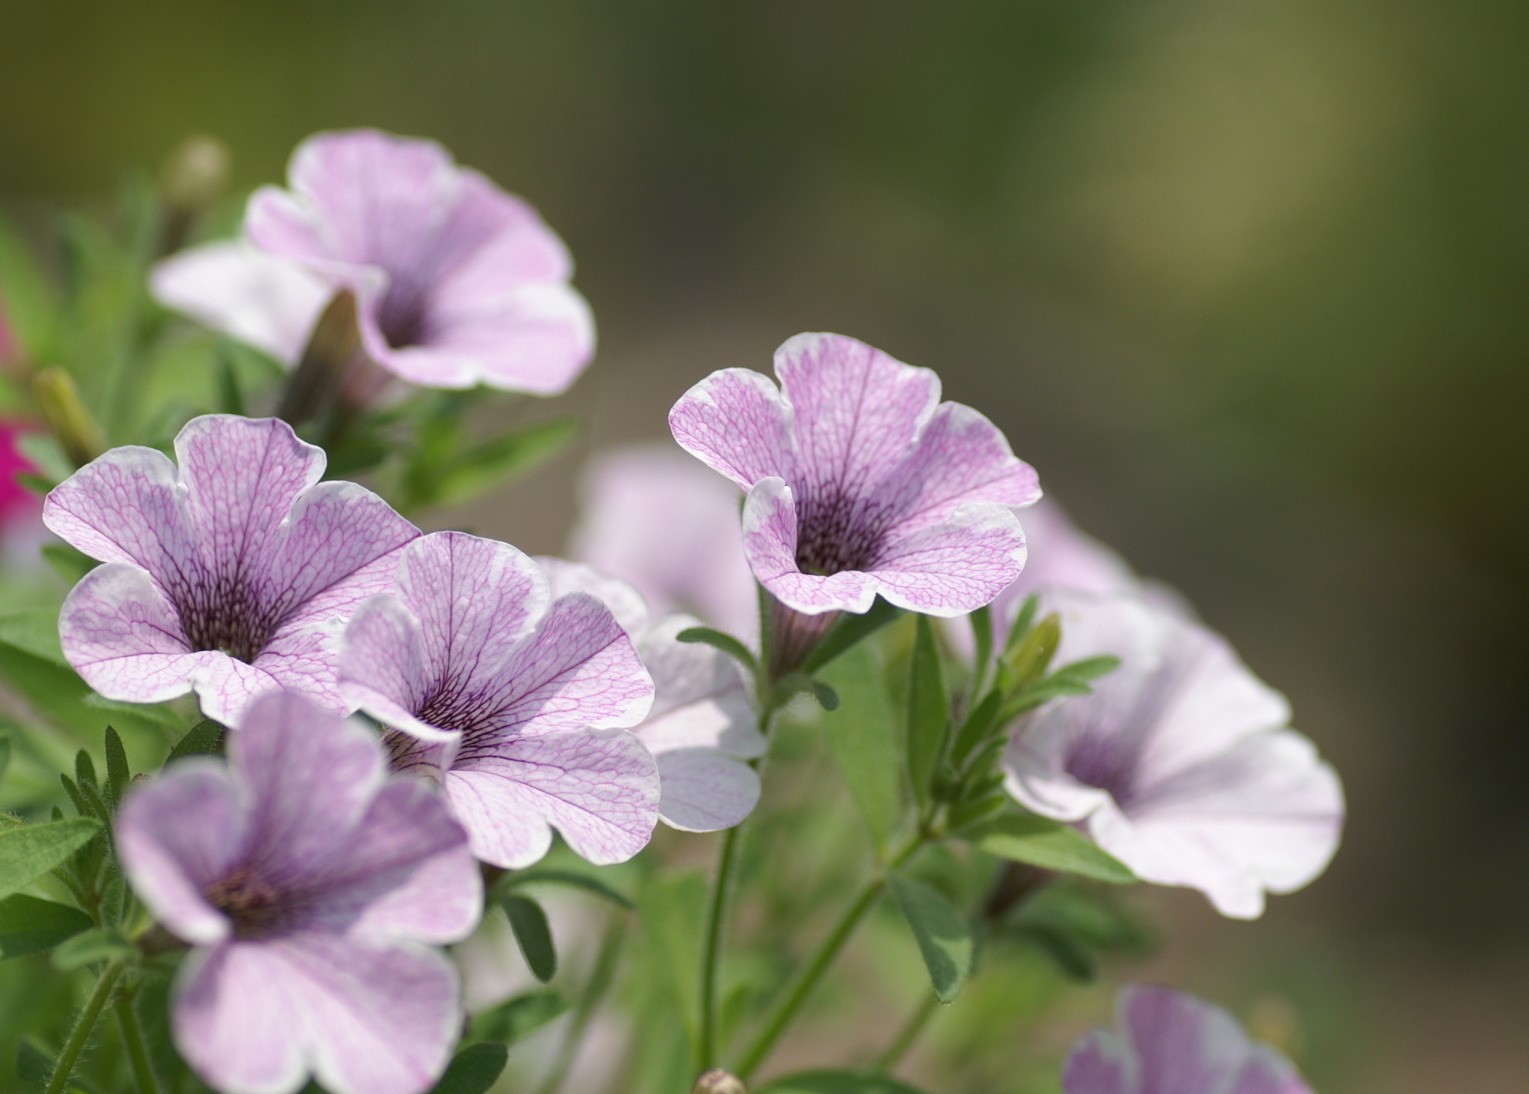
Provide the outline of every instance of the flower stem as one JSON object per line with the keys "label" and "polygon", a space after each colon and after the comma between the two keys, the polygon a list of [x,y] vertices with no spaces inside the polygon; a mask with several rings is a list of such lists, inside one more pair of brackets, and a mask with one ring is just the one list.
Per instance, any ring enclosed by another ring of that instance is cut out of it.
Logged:
{"label": "flower stem", "polygon": [[114,1004],[114,1008],[131,1066],[138,1094],[159,1094],[160,1087],[156,1078],[132,994],[122,994]]}
{"label": "flower stem", "polygon": [[912,857],[924,844],[926,837],[921,829],[867,881],[854,901],[843,914],[805,967],[794,980],[785,997],[770,1015],[761,1031],[733,1071],[740,1079],[747,1082],[769,1054],[804,1002],[816,987],[864,918],[884,892],[889,873]]}
{"label": "flower stem", "polygon": [[718,1011],[717,999],[719,983],[723,932],[729,896],[735,885],[739,859],[738,848],[742,827],[741,823],[725,832],[716,876],[709,904],[703,946],[700,1001],[700,1033],[697,1049],[697,1071],[703,1071],[716,1066]]}
{"label": "flower stem", "polygon": [[939,1009],[937,997],[927,992],[918,1007],[909,1018],[889,1045],[876,1060],[875,1068],[878,1072],[889,1073],[895,1068],[915,1042]]}
{"label": "flower stem", "polygon": [[61,1050],[44,1094],[62,1094],[68,1087],[76,1065],[105,1007],[126,967],[127,958],[118,958],[107,965],[81,1010]]}

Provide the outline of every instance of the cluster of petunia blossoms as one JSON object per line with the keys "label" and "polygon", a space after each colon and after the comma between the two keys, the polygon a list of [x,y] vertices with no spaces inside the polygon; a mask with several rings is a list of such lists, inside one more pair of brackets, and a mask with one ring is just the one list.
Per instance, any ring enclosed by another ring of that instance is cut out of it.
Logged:
{"label": "cluster of petunia blossoms", "polygon": [[[1291,723],[1290,709],[1183,600],[1074,528],[991,419],[943,396],[937,375],[842,334],[797,334],[775,350],[774,377],[740,367],[714,371],[678,398],[668,418],[675,445],[603,453],[589,470],[567,558],[538,557],[462,530],[421,531],[394,496],[385,462],[350,473],[358,430],[429,430],[446,397],[560,394],[592,360],[595,330],[564,245],[529,205],[426,141],[355,130],[312,136],[292,156],[287,187],[255,191],[236,240],[205,243],[163,258],[147,277],[161,305],[278,366],[271,417],[227,407],[183,419],[171,443],[108,446],[50,486],[41,522],[83,562],[57,613],[58,650],[101,707],[183,717],[187,735],[157,773],[129,778],[118,733],[109,731],[102,797],[81,767],[75,787],[96,821],[100,878],[119,868],[127,891],[82,905],[87,926],[122,943],[101,953],[97,987],[52,1055],[47,1090],[68,1090],[102,1007],[116,1005],[124,1029],[123,1089],[160,1091],[168,1064],[132,1046],[142,1007],[129,986],[171,974],[168,1028],[178,1057],[209,1087],[230,1094],[292,1094],[312,1081],[334,1094],[485,1090],[515,1056],[514,1024],[466,1012],[461,980],[485,918],[505,916],[531,970],[550,977],[552,934],[529,886],[539,876],[610,894],[693,860],[707,832],[722,856],[682,926],[641,925],[696,951],[692,984],[667,996],[681,1057],[664,1072],[700,1092],[918,1090],[891,1077],[907,1044],[878,1066],[783,1079],[765,1065],[871,908],[903,917],[941,1004],[980,971],[974,933],[1023,932],[1027,903],[1060,886],[1090,895],[1138,882],[1198,890],[1221,915],[1247,920],[1320,875],[1337,849],[1345,809],[1339,778]],[[726,951],[749,888],[746,832],[754,814],[789,807],[772,780],[793,777],[772,743],[793,724],[813,738],[863,731],[843,778],[877,845],[862,891],[815,953],[790,980],[749,996],[754,1009],[725,1017]],[[1132,985],[1119,993],[1119,1031],[1087,1033],[1059,1071],[1066,1094],[1311,1094],[1294,1066],[1215,1006],[1164,988]],[[42,902],[52,875],[91,895],[79,840],[3,891]],[[939,846],[955,847],[988,892],[971,908],[919,866]],[[855,718],[862,689],[876,689],[896,718]],[[647,917],[664,904],[640,896],[612,914]],[[0,828],[0,864],[10,869],[6,840],[49,824]],[[600,1000],[592,993],[570,1032],[569,1054]],[[426,484],[451,459],[404,469]]]}

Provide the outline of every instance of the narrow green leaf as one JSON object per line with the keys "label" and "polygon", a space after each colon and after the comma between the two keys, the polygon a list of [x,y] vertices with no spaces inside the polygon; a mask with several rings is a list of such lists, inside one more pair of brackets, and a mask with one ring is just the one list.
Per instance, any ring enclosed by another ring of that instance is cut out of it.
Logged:
{"label": "narrow green leaf", "polygon": [[700,941],[704,931],[703,916],[707,898],[707,883],[700,873],[694,871],[675,875],[653,877],[644,885],[638,900],[638,914],[644,936],[648,973],[656,979],[650,997],[671,1000],[666,1017],[671,1024],[676,1017],[686,1032],[692,1051],[696,1048],[699,1032]]}
{"label": "narrow green leaf", "polygon": [[919,1089],[885,1075],[867,1071],[839,1070],[815,1070],[782,1077],[759,1089],[758,1094],[925,1094]]}
{"label": "narrow green leaf", "polygon": [[950,1003],[963,987],[971,971],[975,953],[974,942],[969,922],[938,890],[922,882],[899,875],[892,875],[887,882],[896,903],[913,931],[937,996],[942,1003]]}
{"label": "narrow green leaf", "polygon": [[902,610],[877,597],[868,611],[862,614],[845,614],[829,630],[799,667],[803,673],[814,674],[874,633],[900,616]]}
{"label": "narrow green leaf", "polygon": [[508,1050],[504,1044],[486,1042],[469,1046],[456,1054],[440,1080],[432,1089],[431,1094],[484,1094],[491,1089],[504,1070],[508,1056]]}
{"label": "narrow green leaf", "polygon": [[1129,884],[1137,880],[1130,870],[1083,835],[1065,824],[1032,814],[1012,813],[995,819],[974,834],[971,841],[985,853],[1059,872],[1069,873],[1115,884]]}
{"label": "narrow green leaf", "polygon": [[980,681],[991,657],[994,637],[993,632],[993,624],[991,608],[985,605],[968,615],[968,620],[973,633],[974,647],[973,665],[975,677]]}
{"label": "narrow green leaf", "polygon": [[1030,941],[1045,953],[1065,976],[1080,983],[1090,983],[1096,979],[1098,962],[1093,952],[1077,938],[1069,933],[1046,926],[1027,926],[1017,928],[1016,934]]}
{"label": "narrow green leaf", "polygon": [[31,1038],[22,1037],[18,1044],[16,1067],[17,1078],[24,1082],[38,1086],[45,1084],[50,1077],[53,1069],[53,1058],[36,1044]]}
{"label": "narrow green leaf", "polygon": [[1015,618],[1006,637],[1002,652],[1006,657],[1027,634],[1037,613],[1039,604],[1038,597],[1033,594],[1026,598]]}
{"label": "narrow green leaf", "polygon": [[82,817],[9,829],[0,833],[0,899],[11,896],[61,865],[100,832],[100,824],[93,819]]}
{"label": "narrow green leaf", "polygon": [[120,803],[131,780],[131,774],[124,746],[119,735],[113,726],[107,725],[104,735],[104,751],[108,775],[108,780],[106,788],[107,800],[114,810]]}
{"label": "narrow green leaf", "polygon": [[498,902],[508,919],[517,942],[534,976],[542,982],[547,982],[555,975],[557,966],[556,952],[547,916],[540,904],[529,897],[514,895],[500,897]]}
{"label": "narrow green leaf", "polygon": [[636,905],[630,898],[599,879],[585,874],[564,870],[535,868],[508,874],[500,884],[501,891],[507,892],[528,885],[549,884],[580,888],[627,910],[633,909]]}
{"label": "narrow green leaf", "polygon": [[1101,655],[1069,663],[1056,670],[1055,675],[1083,681],[1090,681],[1106,675],[1120,667],[1121,661],[1117,656]]}
{"label": "narrow green leaf", "polygon": [[47,950],[91,928],[92,922],[88,915],[76,908],[23,894],[16,894],[0,901],[0,958],[12,958]]}
{"label": "narrow green leaf", "polygon": [[67,665],[58,638],[58,611],[53,608],[33,607],[0,612],[0,643],[56,665]]}
{"label": "narrow green leaf", "polygon": [[972,710],[956,734],[951,751],[952,762],[959,766],[987,740],[988,736],[998,725],[998,719],[1003,706],[1003,695],[996,690],[987,694]]}
{"label": "narrow green leaf", "polygon": [[76,752],[75,768],[77,781],[81,788],[96,786],[98,781],[92,759],[86,750],[81,749]]}
{"label": "narrow green leaf", "polygon": [[824,731],[839,773],[878,846],[884,849],[904,813],[904,772],[901,718],[887,686],[881,655],[872,643],[850,650],[830,666],[824,676],[840,695],[840,707],[824,719]]}
{"label": "narrow green leaf", "polygon": [[221,754],[226,729],[221,724],[211,719],[204,719],[193,727],[172,749],[166,761],[167,764],[190,756]]}
{"label": "narrow green leaf", "polygon": [[128,955],[134,952],[134,947],[118,930],[106,928],[97,928],[81,933],[56,948],[52,956],[52,962],[55,968],[61,971],[71,971],[92,964]]}
{"label": "narrow green leaf", "polygon": [[917,633],[911,662],[907,709],[907,764],[913,791],[920,802],[928,802],[933,778],[946,752],[949,717],[949,703],[933,628],[929,617],[920,615],[917,624]]}
{"label": "narrow green leaf", "polygon": [[468,500],[528,470],[555,454],[577,435],[577,421],[569,416],[531,424],[488,441],[451,458],[438,472],[425,500],[431,504],[452,504]]}
{"label": "narrow green leaf", "polygon": [[1011,688],[1018,690],[1028,688],[1043,677],[1060,643],[1061,633],[1060,620],[1057,614],[1051,613],[1040,620],[1005,656],[1005,662],[1010,674]]}
{"label": "narrow green leaf", "polygon": [[522,994],[479,1014],[473,1021],[472,1034],[476,1039],[511,1045],[523,1039],[557,1018],[569,1009],[569,1002],[552,989],[543,989]]}
{"label": "narrow green leaf", "polygon": [[757,662],[755,656],[741,641],[729,634],[704,626],[693,626],[680,631],[677,636],[678,641],[685,643],[698,643],[714,647],[735,659],[748,670],[751,675],[757,672]]}

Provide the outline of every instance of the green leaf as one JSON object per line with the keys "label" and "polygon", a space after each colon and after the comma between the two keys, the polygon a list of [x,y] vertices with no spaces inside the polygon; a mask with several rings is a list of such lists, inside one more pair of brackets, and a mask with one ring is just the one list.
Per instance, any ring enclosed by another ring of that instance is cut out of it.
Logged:
{"label": "green leaf", "polygon": [[486,1094],[501,1075],[507,1063],[508,1050],[504,1044],[481,1043],[467,1047],[456,1054],[440,1080],[432,1089],[432,1094]]}
{"label": "green leaf", "polygon": [[975,953],[974,942],[969,922],[938,890],[922,882],[896,874],[888,878],[889,889],[915,936],[937,996],[942,1003],[950,1003],[959,993],[971,971]]}
{"label": "green leaf", "polygon": [[104,735],[104,747],[108,776],[106,790],[107,800],[114,810],[120,803],[128,788],[131,778],[131,773],[124,746],[119,735],[113,726],[107,725]]}
{"label": "green leaf", "polygon": [[813,679],[811,683],[811,693],[825,712],[835,712],[840,706],[840,698],[836,690],[829,685],[819,680]]}
{"label": "green leaf", "polygon": [[632,910],[636,905],[631,899],[601,880],[585,874],[565,870],[532,868],[528,870],[507,874],[500,884],[501,891],[507,892],[527,885],[552,884],[579,888],[598,896],[626,910]]}
{"label": "green leaf", "polygon": [[0,779],[3,779],[5,773],[8,767],[11,755],[11,744],[9,738],[0,738]]}
{"label": "green leaf", "polygon": [[415,505],[444,505],[466,501],[533,467],[558,452],[578,433],[576,419],[565,417],[528,425],[509,433],[503,434],[464,452],[450,455],[441,463],[431,462],[424,468],[411,468],[408,494]]}
{"label": "green leaf", "polygon": [[925,1094],[921,1090],[886,1075],[865,1071],[839,1070],[815,1070],[791,1075],[774,1080],[758,1090],[757,1094]]}
{"label": "green leaf", "polygon": [[166,761],[167,764],[190,756],[203,755],[216,755],[222,752],[225,730],[221,724],[211,719],[205,719],[194,726],[172,749]]}
{"label": "green leaf", "polygon": [[917,633],[911,662],[907,709],[907,763],[913,792],[920,802],[928,802],[934,774],[938,769],[946,751],[949,717],[949,703],[933,628],[929,617],[920,615],[917,622]]}
{"label": "green leaf", "polygon": [[80,934],[56,948],[52,956],[52,962],[55,968],[61,971],[70,971],[103,961],[132,954],[135,948],[118,930],[109,928],[96,928]]}
{"label": "green leaf", "polygon": [[11,958],[47,950],[91,927],[92,922],[88,915],[76,908],[23,894],[16,894],[0,901],[0,958]]}
{"label": "green leaf", "polygon": [[878,597],[867,612],[860,614],[845,614],[820,640],[800,666],[800,671],[810,674],[817,672],[901,615],[901,609]]}
{"label": "green leaf", "polygon": [[704,932],[703,914],[707,899],[707,882],[700,873],[692,871],[681,874],[651,877],[644,886],[638,900],[638,913],[645,941],[649,973],[655,980],[650,997],[671,1000],[666,1016],[671,1023],[677,1016],[694,1052],[699,1038],[699,1017],[700,941]]}
{"label": "green leaf", "polygon": [[1114,884],[1129,884],[1138,880],[1130,870],[1083,835],[1065,824],[1032,814],[1012,813],[995,819],[972,836],[971,841],[985,853],[1059,872],[1074,874]]}
{"label": "green leaf", "polygon": [[1002,653],[1007,656],[1024,637],[1028,632],[1038,611],[1038,597],[1033,594],[1026,598],[1015,618],[1006,637]]}
{"label": "green leaf", "polygon": [[101,831],[101,826],[93,819],[82,817],[13,828],[0,833],[0,899],[9,897],[60,866]]}
{"label": "green leaf", "polygon": [[1106,675],[1120,667],[1121,661],[1117,656],[1101,655],[1072,662],[1059,668],[1053,675],[1081,681],[1090,681]]}
{"label": "green leaf", "polygon": [[44,1085],[50,1079],[53,1068],[53,1058],[29,1038],[23,1036],[18,1043],[16,1066],[17,1078],[24,1082],[38,1086]]}
{"label": "green leaf", "polygon": [[507,895],[497,901],[508,919],[517,942],[534,976],[542,982],[547,982],[555,975],[557,966],[556,952],[547,916],[540,904],[531,898],[523,896]]}
{"label": "green leaf", "polygon": [[1042,678],[1056,653],[1061,637],[1060,618],[1055,612],[1046,616],[1005,655],[1005,663],[1009,673],[1012,688],[1017,691],[1028,688]]}
{"label": "green leaf", "polygon": [[44,273],[40,264],[7,221],[0,219],[0,283],[4,292],[3,317],[14,331],[18,341],[30,357],[35,360],[48,356],[58,308],[57,291]]}
{"label": "green leaf", "polygon": [[721,651],[736,660],[752,674],[757,673],[757,662],[753,653],[739,640],[733,636],[709,627],[701,626],[691,626],[677,633],[677,640],[684,643],[696,643],[708,645]]}
{"label": "green leaf", "polygon": [[97,562],[67,544],[54,543],[44,545],[41,549],[41,554],[60,577],[71,585],[76,583],[97,566]]}
{"label": "green leaf", "polygon": [[904,811],[901,721],[887,687],[881,655],[874,645],[863,645],[844,654],[824,675],[840,696],[840,708],[825,717],[823,727],[832,755],[849,794],[879,847],[884,848],[896,830]]}
{"label": "green leaf", "polygon": [[58,633],[58,611],[53,608],[33,607],[0,612],[0,643],[56,665],[67,665],[61,649]]}
{"label": "green leaf", "polygon": [[523,1039],[557,1018],[569,1009],[569,1002],[552,989],[542,989],[517,996],[478,1015],[473,1022],[472,1031],[475,1038],[509,1045]]}

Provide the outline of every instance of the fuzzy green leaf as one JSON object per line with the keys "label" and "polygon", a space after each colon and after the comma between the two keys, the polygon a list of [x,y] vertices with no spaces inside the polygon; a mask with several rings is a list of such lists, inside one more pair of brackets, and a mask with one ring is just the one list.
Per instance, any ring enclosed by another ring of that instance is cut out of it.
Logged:
{"label": "fuzzy green leaf", "polygon": [[89,929],[93,923],[87,914],[76,908],[23,894],[16,894],[0,901],[0,958],[10,958],[45,951]]}
{"label": "fuzzy green leaf", "polygon": [[914,933],[937,996],[942,1003],[952,1002],[964,985],[971,971],[975,954],[975,945],[969,922],[938,890],[922,882],[894,874],[887,881],[894,900]]}
{"label": "fuzzy green leaf", "polygon": [[80,817],[41,824],[27,825],[0,832],[0,900],[16,893],[61,865],[99,833],[102,827],[93,819]]}
{"label": "fuzzy green leaf", "polygon": [[473,1021],[472,1033],[475,1038],[509,1045],[523,1039],[557,1018],[568,1010],[569,1002],[552,989],[543,989],[522,994],[479,1014]]}
{"label": "fuzzy green leaf", "polygon": [[717,649],[738,661],[751,675],[757,671],[757,662],[753,653],[739,640],[733,636],[712,628],[703,626],[692,626],[680,631],[676,637],[681,643],[697,643],[707,645]]}
{"label": "fuzzy green leaf", "polygon": [[499,897],[498,903],[508,919],[517,942],[534,976],[542,982],[547,982],[555,975],[557,966],[556,952],[547,916],[540,904],[529,897],[513,895]]}
{"label": "fuzzy green leaf", "polygon": [[927,616],[919,616],[911,664],[907,708],[907,763],[912,789],[919,801],[924,802],[929,799],[933,777],[942,762],[947,746],[949,706],[938,649],[931,622]]}
{"label": "fuzzy green leaf", "polygon": [[972,842],[985,853],[1059,872],[1074,874],[1114,884],[1129,884],[1138,880],[1129,869],[1082,834],[1062,823],[1032,814],[1012,813],[992,820],[972,836]]}
{"label": "fuzzy green leaf", "polygon": [[469,1046],[456,1054],[440,1080],[432,1089],[431,1094],[484,1094],[492,1088],[506,1066],[509,1051],[504,1044],[487,1042]]}

